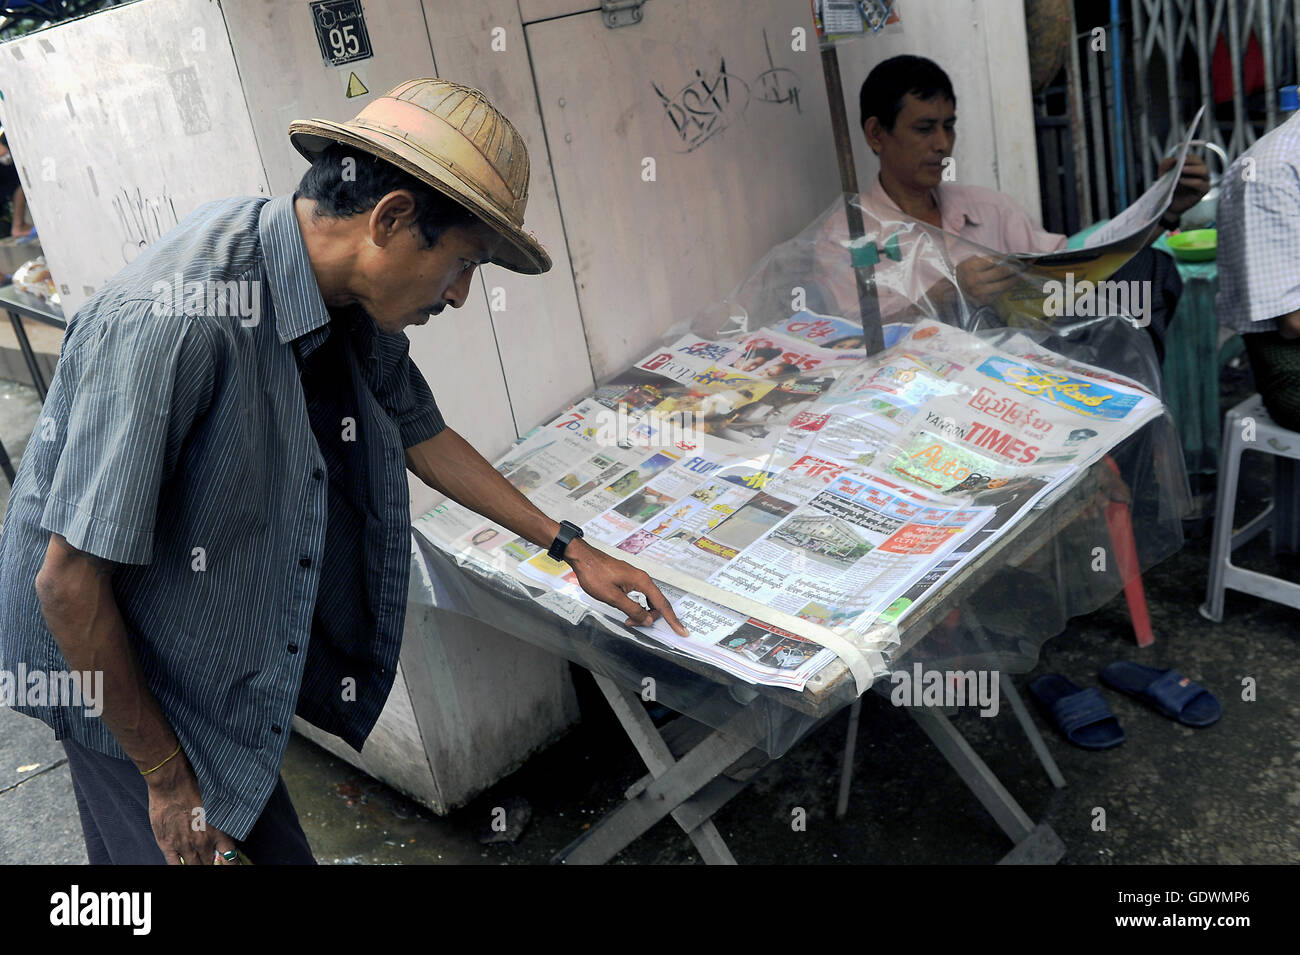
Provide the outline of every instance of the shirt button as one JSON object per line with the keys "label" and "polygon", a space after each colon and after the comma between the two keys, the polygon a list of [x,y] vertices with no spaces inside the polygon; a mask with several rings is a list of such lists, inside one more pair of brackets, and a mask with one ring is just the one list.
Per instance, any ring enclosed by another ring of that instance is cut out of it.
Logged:
{"label": "shirt button", "polygon": [[298,645],[292,643],[287,646],[288,653],[292,654],[296,654],[298,651]]}
{"label": "shirt button", "polygon": [[278,725],[274,724],[271,726],[271,730],[274,734],[278,735],[282,733],[282,728]]}
{"label": "shirt button", "polygon": [[323,469],[318,467],[313,470],[312,475],[313,479],[318,481],[323,479],[324,473]]}
{"label": "shirt button", "polygon": [[312,562],[310,557],[306,555],[301,555],[299,561],[299,566],[305,568],[309,568]]}

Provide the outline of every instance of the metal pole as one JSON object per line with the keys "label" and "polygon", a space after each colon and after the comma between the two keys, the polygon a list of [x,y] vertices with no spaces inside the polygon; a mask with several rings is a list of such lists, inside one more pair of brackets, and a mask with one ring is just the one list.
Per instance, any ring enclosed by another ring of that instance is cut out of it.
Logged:
{"label": "metal pole", "polygon": [[[856,241],[864,236],[864,227],[861,210],[851,199],[859,194],[853,158],[852,146],[836,49],[832,43],[826,43],[821,48],[821,53],[842,190],[846,194],[845,209],[850,238]],[[854,268],[862,318],[864,341],[868,355],[883,351],[884,344],[876,285],[863,268]]]}
{"label": "metal pole", "polygon": [[1112,88],[1114,111],[1113,125],[1116,149],[1116,185],[1118,196],[1118,204],[1121,208],[1127,205],[1129,200],[1125,148],[1125,138],[1124,88],[1122,62],[1122,45],[1120,29],[1120,9],[1119,0],[1110,0],[1110,13],[1112,66]]}
{"label": "metal pole", "polygon": [[1091,174],[1088,164],[1088,151],[1086,121],[1082,90],[1083,78],[1079,60],[1077,25],[1072,3],[1070,9],[1070,49],[1067,61],[1070,109],[1069,114],[1070,128],[1075,158],[1076,182],[1081,223],[1092,224],[1094,220],[1091,189]]}
{"label": "metal pole", "polygon": [[835,818],[840,821],[845,817],[848,808],[854,764],[855,751],[860,719],[861,698],[857,697],[851,705],[849,722],[844,752]]}

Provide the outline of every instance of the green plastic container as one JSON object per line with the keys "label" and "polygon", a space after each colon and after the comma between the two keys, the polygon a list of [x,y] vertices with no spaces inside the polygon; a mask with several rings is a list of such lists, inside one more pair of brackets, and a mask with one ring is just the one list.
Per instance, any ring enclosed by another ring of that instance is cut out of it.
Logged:
{"label": "green plastic container", "polygon": [[1217,229],[1200,229],[1170,235],[1165,239],[1170,249],[1178,259],[1193,262],[1215,260],[1217,253]]}

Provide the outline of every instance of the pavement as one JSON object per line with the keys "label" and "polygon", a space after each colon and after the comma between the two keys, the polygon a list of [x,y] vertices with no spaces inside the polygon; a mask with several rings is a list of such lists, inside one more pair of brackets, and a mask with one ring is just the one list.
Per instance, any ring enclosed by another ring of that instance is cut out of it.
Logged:
{"label": "pavement", "polygon": [[[1098,754],[1072,747],[1035,715],[1068,786],[1053,789],[1007,706],[993,719],[960,710],[954,724],[1035,821],[1049,823],[1067,846],[1063,864],[1294,863],[1300,860],[1300,659],[1294,610],[1229,591],[1224,624],[1210,624],[1196,610],[1204,595],[1209,541],[1203,536],[1144,575],[1156,645],[1137,650],[1122,596],[1081,618],[1044,646],[1035,671],[1012,678],[1021,690],[1038,673],[1061,672],[1087,687],[1104,664],[1117,658],[1176,668],[1216,692],[1225,710],[1221,722],[1205,730],[1189,730],[1118,694],[1105,694],[1129,737],[1122,747]],[[441,818],[300,737],[291,738],[282,773],[318,861],[327,864],[542,864],[623,800],[623,791],[645,771],[588,675],[574,673],[583,718],[577,728],[466,806]],[[848,718],[837,716],[770,766],[713,818],[741,863],[991,863],[1012,848],[1001,831],[908,716],[875,693],[865,696],[849,814],[837,823],[833,815]],[[0,707],[0,863],[85,863],[67,761],[47,726]],[[689,839],[670,820],[660,823],[615,858],[615,863],[699,863]],[[0,382],[0,435],[16,463],[39,410],[32,390]],[[482,844],[494,808],[504,805],[530,819],[514,843]],[[1240,506],[1259,507],[1272,491],[1262,466],[1246,475]],[[1238,553],[1239,564],[1276,573],[1263,537]],[[1300,564],[1291,560],[1282,571],[1300,581]],[[791,826],[797,808],[806,813],[806,829]],[[1254,680],[1254,699],[1246,691],[1245,678]]]}

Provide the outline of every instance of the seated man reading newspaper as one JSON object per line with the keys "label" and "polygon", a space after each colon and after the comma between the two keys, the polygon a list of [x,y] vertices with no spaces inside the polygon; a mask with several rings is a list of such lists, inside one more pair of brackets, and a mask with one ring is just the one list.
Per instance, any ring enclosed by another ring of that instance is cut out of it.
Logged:
{"label": "seated man reading newspaper", "polygon": [[[897,56],[875,66],[860,90],[860,118],[866,142],[880,160],[880,173],[859,200],[871,234],[873,224],[916,221],[952,234],[1002,254],[1064,251],[1068,237],[1039,229],[1012,198],[989,188],[961,183],[953,173],[957,97],[947,74],[936,63],[919,56]],[[970,255],[959,261],[950,248],[953,276],[937,276],[910,269],[910,281],[926,283],[925,289],[894,289],[886,276],[880,280],[881,309],[888,315],[891,304],[927,297],[939,304],[956,297],[955,279],[967,301],[991,303],[1017,283],[1021,274],[1006,260]],[[1147,325],[1159,358],[1163,355],[1163,336],[1182,285],[1170,259],[1148,248],[1140,251],[1115,274],[1114,279],[1151,283]],[[1197,203],[1209,188],[1208,169],[1203,160],[1188,154],[1176,190],[1160,224],[1174,229],[1182,213]],[[855,312],[858,293],[851,270],[832,268],[819,270],[820,283],[834,301],[827,306],[846,315]],[[840,216],[829,221],[828,228],[848,240],[847,220]],[[1158,168],[1161,175],[1172,168],[1177,159],[1169,157]]]}

